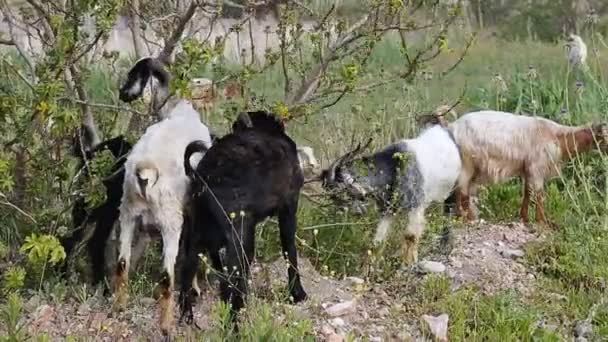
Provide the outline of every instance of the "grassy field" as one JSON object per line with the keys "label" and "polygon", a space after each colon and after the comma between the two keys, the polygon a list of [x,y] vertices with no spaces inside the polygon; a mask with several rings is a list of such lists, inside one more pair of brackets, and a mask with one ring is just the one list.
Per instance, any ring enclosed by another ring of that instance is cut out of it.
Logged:
{"label": "grassy field", "polygon": [[[569,339],[577,322],[589,318],[593,328],[593,340],[608,339],[608,289],[608,156],[594,152],[568,163],[561,177],[548,183],[548,215],[561,226],[558,231],[546,231],[544,241],[527,245],[524,266],[536,274],[532,295],[523,296],[508,288],[492,295],[484,295],[474,285],[452,291],[447,276],[427,277],[400,295],[409,305],[402,318],[415,320],[425,312],[445,312],[450,315],[449,336],[452,341],[556,341]],[[598,44],[597,55],[590,53],[590,72],[570,71],[561,46],[535,42],[513,42],[485,39],[477,41],[460,66],[444,77],[440,73],[458,59],[458,51],[445,54],[427,69],[427,79],[421,77],[408,84],[392,84],[365,93],[348,96],[336,106],[310,117],[289,124],[288,131],[299,144],[312,146],[324,166],[347,149],[352,135],[360,141],[374,135],[373,148],[379,148],[396,140],[416,136],[415,113],[432,110],[441,104],[452,103],[464,92],[464,97],[456,109],[460,113],[480,109],[496,109],[540,115],[565,124],[577,125],[593,121],[608,121],[608,49]],[[372,251],[371,241],[377,221],[375,212],[361,218],[338,212],[332,206],[322,207],[303,199],[299,212],[298,249],[324,277],[339,278],[349,274],[367,278],[372,283],[401,288],[404,278],[395,276],[399,271],[399,258],[395,256],[403,233],[404,222],[396,222],[392,233],[395,237],[383,251]],[[288,316],[281,321],[295,320],[299,324],[281,324],[273,314],[276,307],[272,301],[252,299],[242,331],[245,340],[314,340],[315,333],[310,317]],[[501,224],[516,221],[521,194],[519,181],[480,190],[481,217],[488,222]],[[370,60],[364,79],[375,80],[377,70],[389,70],[400,64],[399,44],[389,40],[384,42]],[[273,261],[280,253],[276,223],[270,220],[257,228],[257,258],[263,262]],[[433,207],[423,243],[421,259],[433,253],[431,242],[439,236],[447,224],[460,232],[469,229],[440,215],[440,211]],[[144,262],[144,272],[133,275],[134,298],[151,296],[151,283],[158,266],[158,256],[151,252]],[[280,97],[282,86],[280,70],[274,69],[250,81],[251,89],[261,90],[270,102]],[[20,314],[18,297],[3,304],[3,323],[8,329],[17,323]],[[62,288],[65,293],[57,298],[67,300],[82,287],[77,284],[58,285],[50,278],[46,287],[51,297]],[[116,80],[100,71],[92,74],[90,89],[111,89]],[[227,129],[228,122],[218,110],[207,117],[209,124],[221,132]],[[216,323],[201,336],[208,340],[221,340],[228,335]],[[218,322],[225,318],[225,308],[215,304],[211,321]],[[109,91],[94,93],[95,101],[102,102],[111,99]],[[538,325],[540,321],[548,322],[547,326]]]}

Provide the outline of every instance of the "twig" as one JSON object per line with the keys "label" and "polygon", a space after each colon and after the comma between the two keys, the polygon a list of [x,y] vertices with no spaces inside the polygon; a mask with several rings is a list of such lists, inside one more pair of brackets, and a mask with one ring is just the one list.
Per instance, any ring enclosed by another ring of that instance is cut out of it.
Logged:
{"label": "twig", "polygon": [[184,14],[180,18],[172,35],[167,40],[163,49],[159,54],[158,59],[163,63],[168,64],[170,60],[170,57],[173,52],[183,33],[185,29],[186,25],[194,15],[196,9],[199,5],[197,0],[193,0],[188,8]]}
{"label": "twig", "polygon": [[11,63],[6,59],[4,59],[3,62],[4,63],[24,82],[34,93],[35,89],[32,83]]}
{"label": "twig", "polygon": [[10,202],[7,197],[4,193],[0,192],[0,196],[3,200],[4,201],[0,201],[0,204],[10,207],[14,209],[22,215],[26,217],[31,220],[34,224],[38,224],[38,222],[29,214],[20,208],[16,205]]}
{"label": "twig", "polygon": [[64,97],[59,99],[59,101],[64,100],[79,104],[85,104],[92,107],[95,107],[108,109],[116,111],[126,111],[135,114],[144,116],[144,113],[138,111],[130,108],[128,107],[115,105],[96,103],[89,102],[85,102],[79,99],[77,99],[66,97]]}

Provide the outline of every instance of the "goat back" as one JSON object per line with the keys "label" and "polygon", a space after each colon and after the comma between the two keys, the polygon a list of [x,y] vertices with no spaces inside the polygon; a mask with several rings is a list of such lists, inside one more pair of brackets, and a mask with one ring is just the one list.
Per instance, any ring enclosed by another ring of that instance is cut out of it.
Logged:
{"label": "goat back", "polygon": [[250,129],[260,130],[272,134],[285,134],[285,129],[284,125],[274,114],[264,111],[253,111],[251,112],[247,112],[241,113],[237,119],[233,124],[232,129],[235,133]]}
{"label": "goat back", "polygon": [[264,212],[266,208],[272,208],[278,206],[291,196],[297,196],[303,184],[303,176],[299,164],[295,143],[286,135],[279,136],[260,130],[252,129],[229,134],[219,139],[208,151],[197,167],[197,172],[204,178],[207,185],[222,204],[225,210],[253,209],[257,212]]}

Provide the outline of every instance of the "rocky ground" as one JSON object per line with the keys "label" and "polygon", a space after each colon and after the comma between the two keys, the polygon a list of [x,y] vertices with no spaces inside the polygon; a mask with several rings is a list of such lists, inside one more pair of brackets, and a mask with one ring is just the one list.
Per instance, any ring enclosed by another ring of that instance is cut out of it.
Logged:
{"label": "rocky ground", "polygon": [[[409,282],[421,281],[432,273],[444,274],[450,279],[452,291],[471,283],[477,285],[482,292],[489,294],[508,288],[518,290],[524,295],[534,287],[535,274],[520,262],[524,254],[523,246],[528,242],[542,237],[520,224],[498,225],[479,225],[454,232],[449,254],[434,257],[429,255],[415,267],[402,271],[393,278],[380,284],[373,284],[365,279],[353,277],[342,279],[333,279],[320,275],[307,259],[301,259],[301,269],[304,286],[310,297],[307,302],[296,306],[280,305],[312,320],[319,340],[342,341],[348,332],[361,337],[366,337],[371,341],[392,341],[425,340],[434,333],[439,340],[444,339],[450,316],[441,312],[430,312],[417,318],[407,314],[408,287],[401,286],[400,280],[405,279]],[[158,340],[158,333],[155,300],[151,298],[142,298],[131,304],[127,313],[112,314],[107,300],[99,297],[93,297],[79,304],[75,300],[59,304],[44,300],[40,295],[34,295],[25,302],[27,328],[31,334],[48,333],[55,339],[62,339],[65,335],[81,336],[100,341],[132,340],[139,339]],[[284,286],[286,275],[284,261],[277,261],[270,264],[253,266],[255,296],[263,299],[273,288]],[[213,288],[208,288],[196,306],[195,320],[202,329],[210,327],[209,312],[212,305],[217,299]],[[188,328],[179,327],[177,333],[181,335],[187,334]]]}

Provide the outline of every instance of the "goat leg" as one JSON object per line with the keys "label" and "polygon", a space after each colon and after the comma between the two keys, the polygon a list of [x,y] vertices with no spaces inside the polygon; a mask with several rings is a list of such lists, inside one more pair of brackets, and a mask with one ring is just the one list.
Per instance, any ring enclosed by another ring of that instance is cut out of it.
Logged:
{"label": "goat leg", "polygon": [[296,209],[297,211],[297,200],[294,204],[284,209],[279,212],[279,223],[280,235],[283,252],[283,257],[287,259],[289,263],[288,272],[288,288],[291,296],[291,300],[296,303],[306,300],[307,295],[301,283],[300,275],[298,270],[297,253],[295,242],[295,237],[297,226]]}
{"label": "goat leg", "polygon": [[528,224],[529,222],[529,208],[530,194],[531,190],[529,182],[527,178],[524,181],[523,192],[523,196],[522,205],[520,211],[520,217],[523,223]]}
{"label": "goat leg", "polygon": [[182,323],[184,319],[188,325],[192,325],[194,323],[193,314],[193,306],[195,299],[199,294],[193,285],[196,280],[196,274],[199,264],[199,260],[196,247],[200,244],[194,237],[189,236],[188,239],[184,239],[187,246],[181,250],[185,253],[181,261],[181,289],[179,297],[180,313],[179,323]]}
{"label": "goat leg", "polygon": [[165,217],[166,222],[161,222],[162,227],[161,231],[163,243],[164,272],[163,279],[160,284],[161,290],[161,295],[159,300],[160,306],[160,325],[163,336],[169,336],[173,319],[173,296],[172,294],[175,281],[175,266],[179,249],[179,244],[183,223],[181,215],[170,216]]}
{"label": "goat leg", "polygon": [[405,265],[411,265],[417,262],[418,258],[418,245],[425,226],[425,221],[424,212],[426,208],[422,206],[411,211],[408,216],[409,221],[406,232],[405,240],[403,246],[403,261]]}
{"label": "goat leg", "polygon": [[121,226],[120,237],[120,251],[116,268],[116,284],[115,288],[116,294],[116,299],[114,305],[114,309],[123,309],[126,305],[128,294],[128,280],[129,266],[131,254],[131,246],[137,219],[134,217],[127,216],[125,217],[120,217]]}

